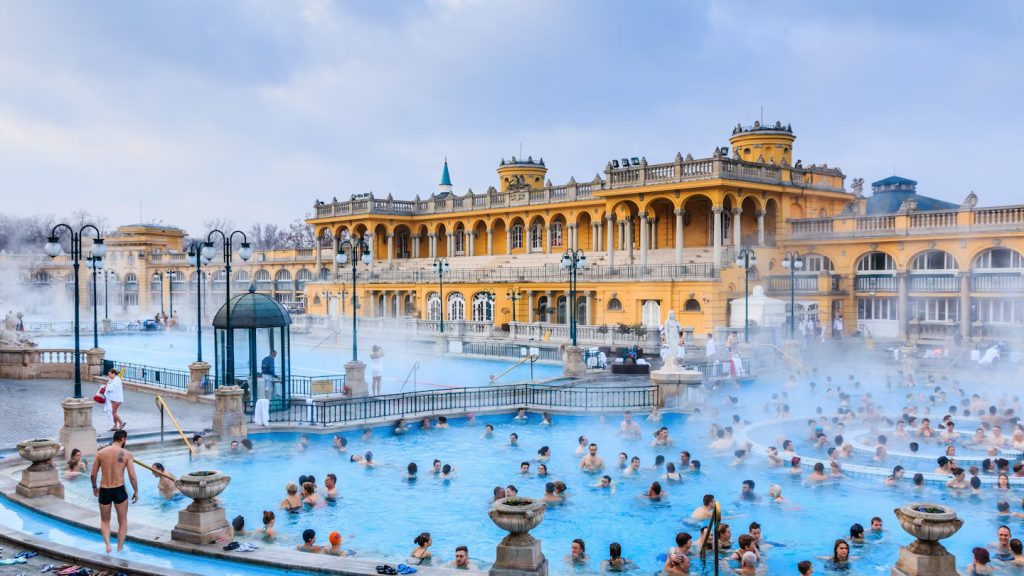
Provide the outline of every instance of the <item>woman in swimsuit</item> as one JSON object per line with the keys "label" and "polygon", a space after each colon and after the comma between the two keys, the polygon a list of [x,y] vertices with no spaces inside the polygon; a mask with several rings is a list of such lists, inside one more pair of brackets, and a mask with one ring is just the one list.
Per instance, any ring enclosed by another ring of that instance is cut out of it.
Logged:
{"label": "woman in swimsuit", "polygon": [[411,565],[418,565],[429,564],[432,553],[428,550],[432,543],[432,539],[430,533],[424,531],[413,540],[417,547],[412,551],[406,562]]}
{"label": "woman in swimsuit", "polygon": [[281,501],[280,508],[292,512],[300,511],[302,507],[302,499],[298,494],[298,486],[293,483],[287,483],[286,488],[287,496]]}

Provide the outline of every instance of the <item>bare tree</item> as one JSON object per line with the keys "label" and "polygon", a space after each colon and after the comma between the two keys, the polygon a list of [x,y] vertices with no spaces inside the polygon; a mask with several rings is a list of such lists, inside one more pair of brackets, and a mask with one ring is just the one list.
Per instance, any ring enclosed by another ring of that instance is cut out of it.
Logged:
{"label": "bare tree", "polygon": [[295,219],[289,226],[287,241],[287,248],[297,249],[312,248],[315,241],[312,227],[300,219]]}
{"label": "bare tree", "polygon": [[281,229],[275,224],[268,224],[254,223],[250,229],[249,234],[249,239],[254,249],[259,250],[272,250],[284,248],[287,242],[287,232]]}

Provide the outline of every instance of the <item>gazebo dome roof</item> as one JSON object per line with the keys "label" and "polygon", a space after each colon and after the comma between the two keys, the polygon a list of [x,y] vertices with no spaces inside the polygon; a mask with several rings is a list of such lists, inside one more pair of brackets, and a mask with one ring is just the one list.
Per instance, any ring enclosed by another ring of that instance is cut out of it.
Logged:
{"label": "gazebo dome roof", "polygon": [[289,313],[281,304],[266,295],[255,293],[255,288],[251,285],[247,293],[235,296],[218,310],[213,320],[213,327],[221,329],[227,329],[227,310],[230,305],[232,329],[268,328],[289,326],[292,322]]}

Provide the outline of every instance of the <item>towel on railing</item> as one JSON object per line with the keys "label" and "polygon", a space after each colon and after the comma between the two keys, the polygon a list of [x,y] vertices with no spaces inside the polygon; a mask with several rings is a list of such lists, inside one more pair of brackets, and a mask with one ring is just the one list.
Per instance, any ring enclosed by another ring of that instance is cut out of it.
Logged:
{"label": "towel on railing", "polygon": [[254,410],[254,425],[269,426],[270,420],[269,410],[270,402],[268,398],[262,398],[258,400],[257,399]]}

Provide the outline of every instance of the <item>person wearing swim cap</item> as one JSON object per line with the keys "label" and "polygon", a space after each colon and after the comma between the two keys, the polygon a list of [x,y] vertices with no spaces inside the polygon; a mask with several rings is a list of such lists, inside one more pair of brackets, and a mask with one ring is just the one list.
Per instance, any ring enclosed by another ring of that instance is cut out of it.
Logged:
{"label": "person wearing swim cap", "polygon": [[324,551],[323,547],[315,544],[316,534],[313,529],[305,529],[302,534],[303,544],[297,545],[296,549],[300,551],[314,553],[323,553]]}
{"label": "person wearing swim cap", "polygon": [[324,550],[324,553],[329,555],[341,557],[346,555],[346,552],[340,547],[342,542],[341,534],[337,531],[332,531],[328,537],[330,547]]}

